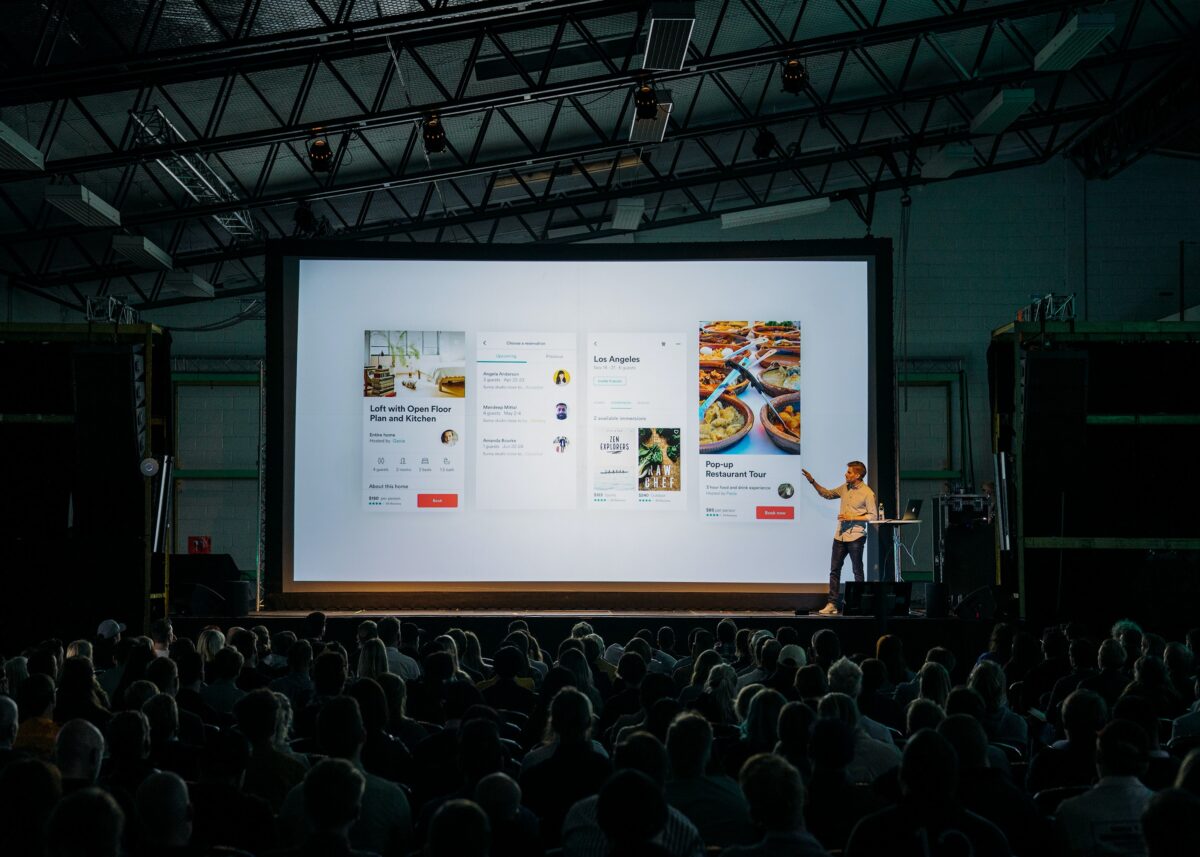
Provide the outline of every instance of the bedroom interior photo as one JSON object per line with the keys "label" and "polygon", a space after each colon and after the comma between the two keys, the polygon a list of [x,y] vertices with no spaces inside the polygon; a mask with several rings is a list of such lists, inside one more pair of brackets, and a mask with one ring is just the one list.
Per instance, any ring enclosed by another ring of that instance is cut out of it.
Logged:
{"label": "bedroom interior photo", "polygon": [[402,396],[463,398],[465,394],[465,332],[428,331],[373,330],[364,333],[364,362],[363,381],[365,397],[389,397]]}

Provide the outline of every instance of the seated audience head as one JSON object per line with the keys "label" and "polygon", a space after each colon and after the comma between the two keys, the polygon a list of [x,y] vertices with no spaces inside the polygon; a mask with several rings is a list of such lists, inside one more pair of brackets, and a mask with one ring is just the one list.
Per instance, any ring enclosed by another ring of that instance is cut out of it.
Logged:
{"label": "seated audience head", "polygon": [[227,646],[217,652],[212,662],[212,669],[213,673],[211,683],[224,683],[231,684],[235,683],[242,670],[245,660],[241,652],[235,647]]}
{"label": "seated audience head", "polygon": [[1126,663],[1126,651],[1120,640],[1110,638],[1103,641],[1098,649],[1097,664],[1101,670],[1120,670],[1124,668]]}
{"label": "seated audience head", "polygon": [[121,808],[110,794],[95,787],[89,787],[65,796],[54,808],[47,823],[46,846],[47,857],[117,857],[121,852],[121,843],[125,821]]}
{"label": "seated audience head", "polygon": [[986,704],[978,690],[965,686],[956,686],[948,694],[945,709],[947,716],[958,714],[966,714],[982,721],[987,713]]}
{"label": "seated audience head", "polygon": [[63,793],[60,772],[53,766],[39,759],[19,758],[0,769],[0,852],[15,855],[43,855],[46,823]]}
{"label": "seated audience head", "polygon": [[749,805],[751,819],[758,828],[768,833],[777,832],[790,832],[802,829],[804,825],[803,809],[805,797],[803,782],[799,771],[782,757],[762,752],[751,757],[744,763],[739,775],[739,783]]}
{"label": "seated audience head", "polygon": [[987,767],[988,738],[981,724],[976,719],[967,715],[959,714],[945,718],[936,729],[937,733],[946,739],[954,749],[958,759],[960,772],[979,769]]}
{"label": "seated audience head", "polygon": [[751,699],[744,725],[744,729],[747,740],[754,746],[773,748],[778,739],[778,724],[780,713],[786,702],[786,698],[778,691],[768,688],[763,688]]}
{"label": "seated audience head", "polygon": [[792,625],[785,625],[779,627],[776,631],[776,638],[782,646],[794,645],[799,643],[799,631]]}
{"label": "seated audience head", "polygon": [[1141,727],[1134,723],[1122,720],[1113,720],[1104,727],[1097,736],[1097,768],[1101,777],[1140,777],[1146,772],[1149,760],[1149,743],[1144,731]]}
{"label": "seated audience head", "polygon": [[794,681],[794,686],[798,694],[804,699],[818,699],[828,693],[828,685],[825,672],[819,664],[813,663],[801,667],[797,672]]}
{"label": "seated audience head", "polygon": [[1132,659],[1140,655],[1143,633],[1141,627],[1133,620],[1127,618],[1116,621],[1111,629],[1110,638],[1117,640],[1121,643],[1128,657]]}
{"label": "seated audience head", "polygon": [[998,622],[993,627],[988,646],[988,653],[1001,663],[1007,662],[1010,658],[1013,638],[1017,629],[1012,624],[1005,622]]}
{"label": "seated audience head", "polygon": [[832,772],[843,770],[853,761],[855,740],[853,728],[839,717],[820,716],[814,723],[809,745],[809,754],[815,770]]}
{"label": "seated audience head", "polygon": [[716,639],[718,643],[724,647],[731,647],[734,645],[736,636],[738,630],[735,621],[727,617],[720,620],[716,627]]}
{"label": "seated audience head", "polygon": [[1069,741],[1090,743],[1104,726],[1108,718],[1107,704],[1099,694],[1092,691],[1079,689],[1068,695],[1062,704],[1061,711],[1063,726]]}
{"label": "seated audience head", "polygon": [[161,771],[156,771],[145,778],[136,790],[135,801],[138,826],[147,844],[155,848],[181,848],[189,843],[192,832],[192,816],[187,785],[176,773]]}
{"label": "seated audience head", "polygon": [[574,639],[581,639],[594,633],[592,625],[585,621],[579,621],[571,628],[570,637]]}
{"label": "seated audience head", "polygon": [[518,814],[521,806],[522,792],[517,782],[508,773],[496,772],[485,776],[476,783],[472,798],[485,812],[492,823],[512,821]]}
{"label": "seated audience head", "polygon": [[985,660],[978,662],[972,670],[968,679],[968,687],[976,691],[984,701],[986,713],[994,713],[1007,703],[1005,674],[1002,667],[994,661]]}
{"label": "seated audience head", "polygon": [[123,699],[126,709],[139,710],[152,698],[159,693],[157,686],[150,681],[143,678],[133,682],[126,688]]}
{"label": "seated audience head", "polygon": [[487,815],[481,807],[473,801],[461,799],[453,799],[445,802],[435,811],[430,823],[426,853],[430,857],[487,857],[490,847],[491,829]]}
{"label": "seated audience head", "polygon": [[151,742],[154,747],[175,739],[178,735],[179,729],[179,711],[174,698],[164,693],[158,693],[144,703],[141,710],[147,717],[151,731]]}
{"label": "seated audience head", "polygon": [[219,629],[211,628],[205,628],[199,635],[197,641],[197,650],[202,659],[206,663],[215,661],[217,653],[225,647],[225,636]]}
{"label": "seated audience head", "polygon": [[178,666],[174,660],[169,658],[159,658],[147,666],[145,674],[147,680],[154,684],[158,691],[172,696],[176,695],[180,687]]}
{"label": "seated audience head", "polygon": [[550,704],[550,716],[547,723],[547,740],[551,741],[556,737],[562,744],[576,744],[589,740],[591,733],[593,712],[591,702],[585,694],[572,687],[564,687],[555,694]]}
{"label": "seated audience head", "polygon": [[271,744],[275,734],[279,711],[278,701],[270,690],[260,688],[249,693],[237,700],[233,709],[239,730],[255,746]]}
{"label": "seated audience head", "polygon": [[314,660],[312,676],[315,693],[319,696],[336,696],[342,692],[347,678],[347,663],[338,652],[325,651]]}
{"label": "seated audience head", "polygon": [[634,769],[646,775],[661,787],[665,784],[669,771],[669,760],[666,748],[663,743],[650,733],[645,731],[639,731],[625,737],[614,747],[613,759],[614,769]]}
{"label": "seated audience head", "polygon": [[837,635],[832,629],[824,628],[816,632],[812,638],[812,647],[814,654],[813,661],[827,669],[841,657],[841,647],[840,640]]}
{"label": "seated audience head", "polygon": [[88,721],[76,718],[64,724],[55,738],[55,762],[64,779],[94,783],[98,780],[105,752],[105,743],[103,735],[98,728]]}
{"label": "seated audience head", "polygon": [[703,686],[713,667],[723,663],[721,655],[715,649],[710,649],[703,652],[693,660],[690,684],[694,686]]}
{"label": "seated audience head", "polygon": [[1069,643],[1066,633],[1060,625],[1051,625],[1044,629],[1041,641],[1042,654],[1047,660],[1066,657],[1069,650]]}
{"label": "seated audience head", "polygon": [[931,699],[919,698],[910,702],[905,711],[905,735],[911,735],[922,729],[936,729],[946,716],[944,709]]}
{"label": "seated audience head", "polygon": [[828,685],[831,693],[842,693],[857,699],[861,692],[863,676],[861,668],[848,658],[842,657],[830,666],[828,672]]}
{"label": "seated audience head", "polygon": [[310,613],[305,617],[301,636],[306,639],[319,641],[323,640],[326,628],[326,616],[323,612],[315,611]]}
{"label": "seated audience head", "polygon": [[365,784],[364,776],[348,760],[337,758],[325,758],[315,764],[305,775],[302,786],[305,815],[315,832],[340,834],[344,836],[360,815]]}
{"label": "seated audience head", "polygon": [[621,657],[617,666],[618,677],[623,680],[628,687],[635,688],[640,687],[647,673],[647,661],[640,655],[627,650]]}
{"label": "seated audience head", "polygon": [[358,678],[368,678],[373,679],[384,673],[388,672],[388,662],[386,648],[383,642],[377,636],[364,641],[361,646],[356,670]]}
{"label": "seated audience head", "polygon": [[1096,642],[1086,637],[1078,637],[1071,640],[1068,651],[1068,657],[1072,671],[1078,673],[1094,669],[1097,663],[1098,655],[1098,647]]}
{"label": "seated audience head", "polygon": [[858,727],[860,714],[854,698],[844,693],[830,692],[821,698],[818,704],[818,717],[837,719],[853,730]]}
{"label": "seated audience head", "polygon": [[752,683],[742,687],[737,693],[734,703],[734,707],[735,713],[739,722],[743,722],[747,719],[751,702],[758,692],[764,689],[764,685],[760,683]]}
{"label": "seated audience head", "polygon": [[1154,794],[1148,802],[1142,817],[1142,833],[1147,849],[1147,857],[1192,857],[1200,853],[1200,826],[1197,821],[1200,816],[1200,796],[1183,789],[1171,788]]}
{"label": "seated audience head", "polygon": [[365,730],[369,736],[387,731],[389,718],[388,703],[382,686],[377,680],[369,678],[361,678],[346,689],[346,694],[358,702]]}
{"label": "seated audience head", "polygon": [[109,722],[107,731],[110,755],[114,761],[135,762],[148,758],[151,748],[149,723],[147,717],[139,710],[128,710],[116,714]]}
{"label": "seated audience head", "polygon": [[0,695],[0,750],[11,749],[17,733],[19,721],[17,704],[10,696]]}
{"label": "seated audience head", "polygon": [[781,647],[778,658],[778,663],[782,666],[792,669],[798,669],[807,665],[807,657],[803,647],[795,643],[790,643]]}
{"label": "seated audience head", "polygon": [[907,680],[907,666],[905,662],[903,640],[895,634],[886,634],[877,639],[876,650],[876,656],[885,666],[889,682],[893,684],[897,684]]}
{"label": "seated audience head", "polygon": [[616,772],[600,790],[596,806],[597,820],[608,842],[610,854],[622,854],[649,843],[665,826],[668,818],[668,806],[659,783],[637,770],[624,769]]}
{"label": "seated audience head", "polygon": [[949,671],[941,663],[928,661],[920,667],[917,677],[919,698],[929,700],[941,707],[945,707],[952,686]]}
{"label": "seated audience head", "polygon": [[1180,766],[1174,785],[1178,788],[1183,788],[1195,794],[1200,795],[1200,748],[1192,748],[1184,758]]}
{"label": "seated audience head", "polygon": [[360,710],[356,700],[348,696],[337,696],[325,703],[317,717],[317,744],[325,754],[336,758],[352,760],[356,759],[366,739],[366,734]]}
{"label": "seated audience head", "polygon": [[493,655],[493,668],[497,677],[505,681],[514,680],[528,671],[527,658],[519,649],[511,645],[503,645]]}
{"label": "seated audience head", "polygon": [[925,663],[931,662],[941,664],[951,676],[957,667],[957,659],[953,651],[945,647],[937,646],[929,649],[926,654]]}
{"label": "seated audience head", "polygon": [[905,797],[919,804],[937,806],[952,802],[957,787],[958,765],[956,754],[948,740],[933,730],[922,730],[911,737],[904,747],[900,769],[900,783]]}
{"label": "seated audience head", "polygon": [[668,731],[666,743],[673,779],[685,779],[704,776],[710,757],[713,738],[712,727],[705,718],[697,714],[689,712],[678,715],[672,723]]}

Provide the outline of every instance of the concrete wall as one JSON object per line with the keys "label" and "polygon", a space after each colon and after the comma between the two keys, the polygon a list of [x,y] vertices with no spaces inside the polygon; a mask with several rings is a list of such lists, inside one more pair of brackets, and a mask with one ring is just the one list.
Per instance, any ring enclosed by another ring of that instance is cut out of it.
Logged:
{"label": "concrete wall", "polygon": [[[991,330],[1011,320],[1033,294],[1076,293],[1081,318],[1095,321],[1160,319],[1177,309],[1179,241],[1200,241],[1200,162],[1149,156],[1111,181],[1086,183],[1069,163],[1059,160],[1046,166],[943,183],[912,192],[909,258],[896,260],[897,358],[921,359],[929,367],[963,362],[967,376],[971,455],[967,461],[958,445],[957,392],[951,396],[954,441],[947,461],[946,392],[935,389],[911,389],[900,397],[901,468],[926,470],[973,463],[976,483],[992,478],[985,355]],[[247,439],[257,434],[257,407],[247,405],[246,394],[214,388],[207,396],[193,392],[180,416],[181,457],[233,467],[253,466]],[[252,482],[186,483],[178,535],[212,534],[215,550],[233,552],[242,568],[253,568],[257,504]],[[746,229],[722,231],[717,221],[634,235],[635,242],[858,238],[866,229],[845,203],[821,215]],[[257,319],[215,333],[174,332],[174,354],[199,357],[262,357],[264,349],[264,323]],[[230,317],[243,307],[238,300],[151,311],[145,318],[167,326],[195,326]],[[37,298],[8,290],[0,310],[11,321],[79,321],[76,315]],[[873,234],[892,237],[899,253],[900,209],[898,192],[879,198]],[[941,483],[924,482],[902,485],[901,495],[930,497],[941,490]],[[930,530],[926,527],[917,550],[916,568],[930,568]],[[842,463],[812,464],[815,471],[837,476]],[[1200,293],[1199,277],[1190,283],[1191,304]]]}

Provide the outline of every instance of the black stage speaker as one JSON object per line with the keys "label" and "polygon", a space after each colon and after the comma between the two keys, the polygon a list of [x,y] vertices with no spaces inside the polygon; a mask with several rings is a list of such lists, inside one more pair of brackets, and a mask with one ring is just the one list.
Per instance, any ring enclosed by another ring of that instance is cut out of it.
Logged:
{"label": "black stage speaker", "polygon": [[962,600],[954,609],[954,613],[958,618],[990,621],[995,617],[997,606],[992,586],[983,586],[965,596]]}
{"label": "black stage speaker", "polygon": [[851,581],[843,584],[844,615],[879,615],[908,616],[911,599],[912,582],[883,582],[875,581],[865,582]]}
{"label": "black stage speaker", "polygon": [[949,591],[946,583],[925,583],[925,592],[926,618],[947,618],[949,607]]}
{"label": "black stage speaker", "polygon": [[995,524],[984,521],[975,521],[965,525],[950,525],[944,532],[944,549],[942,579],[952,595],[964,595],[995,583]]}
{"label": "black stage speaker", "polygon": [[252,583],[245,580],[230,554],[172,554],[170,560],[172,599],[172,610],[176,613],[187,613],[192,616],[237,617],[246,615],[253,607]]}
{"label": "black stage speaker", "polygon": [[189,601],[189,615],[194,616],[236,618],[246,616],[252,609],[252,585],[250,581],[232,581],[218,582],[215,588],[202,584],[191,585],[191,593]]}

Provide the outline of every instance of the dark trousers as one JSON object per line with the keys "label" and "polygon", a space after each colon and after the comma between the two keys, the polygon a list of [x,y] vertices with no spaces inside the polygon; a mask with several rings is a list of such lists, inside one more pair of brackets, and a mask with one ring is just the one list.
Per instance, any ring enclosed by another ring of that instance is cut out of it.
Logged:
{"label": "dark trousers", "polygon": [[863,556],[866,540],[865,536],[853,541],[846,542],[835,539],[833,543],[830,569],[828,603],[838,605],[840,597],[840,581],[842,568],[846,557],[850,557],[855,580],[861,583],[864,579]]}

